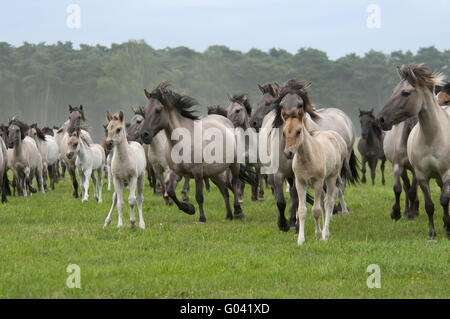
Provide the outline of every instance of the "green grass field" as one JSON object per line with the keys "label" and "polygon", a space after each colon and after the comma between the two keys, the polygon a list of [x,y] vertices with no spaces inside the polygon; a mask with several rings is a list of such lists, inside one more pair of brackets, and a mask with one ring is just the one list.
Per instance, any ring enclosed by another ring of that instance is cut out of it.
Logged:
{"label": "green grass field", "polygon": [[[267,191],[265,202],[251,203],[248,188],[243,206],[245,216],[243,220],[225,221],[225,208],[222,198],[214,186],[205,196],[206,225],[197,225],[198,214],[189,216],[179,212],[175,206],[165,206],[161,197],[154,196],[147,184],[144,196],[144,214],[147,230],[129,229],[129,209],[125,206],[124,219],[126,227],[117,230],[117,212],[109,228],[103,230],[103,223],[110,207],[112,193],[104,190],[104,201],[101,205],[92,200],[85,204],[72,198],[69,181],[57,183],[57,190],[46,195],[36,194],[29,198],[9,198],[9,203],[0,206],[0,298],[450,298],[449,240],[445,236],[437,186],[433,183],[433,196],[436,206],[435,223],[438,234],[436,242],[428,242],[428,223],[421,196],[420,216],[412,222],[403,218],[395,223],[389,216],[394,199],[391,166],[387,164],[387,185],[382,187],[378,170],[376,186],[364,185],[349,187],[346,192],[346,199],[351,211],[349,217],[337,216],[332,219],[330,227],[331,236],[328,242],[316,240],[314,234],[314,222],[308,207],[305,245],[297,246],[294,229],[287,233],[279,232],[276,223],[277,210],[273,195]],[[369,274],[366,270],[369,264],[378,264],[381,270],[381,289],[369,289],[365,283]],[[70,274],[65,271],[69,264],[78,264],[81,270],[81,289],[69,289],[65,283]],[[190,196],[194,201],[192,185]]]}

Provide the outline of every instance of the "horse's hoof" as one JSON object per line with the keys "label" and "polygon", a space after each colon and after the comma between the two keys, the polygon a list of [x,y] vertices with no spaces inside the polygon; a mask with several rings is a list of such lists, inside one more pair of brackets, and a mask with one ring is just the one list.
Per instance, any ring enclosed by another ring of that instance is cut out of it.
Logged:
{"label": "horse's hoof", "polygon": [[111,220],[105,220],[104,226],[103,227],[105,228],[109,226],[111,222]]}
{"label": "horse's hoof", "polygon": [[278,226],[279,230],[283,231],[284,232],[288,232],[290,229],[290,227],[287,222],[283,222],[285,223],[278,223]]}
{"label": "horse's hoof", "polygon": [[364,176],[361,180],[361,183],[365,184],[367,181],[365,177]]}
{"label": "horse's hoof", "polygon": [[233,220],[233,216],[231,214],[230,216],[226,216],[225,220],[228,221],[229,219],[229,221]]}
{"label": "horse's hoof", "polygon": [[245,213],[241,212],[236,214],[234,214],[234,219],[242,219],[244,218],[244,214]]}
{"label": "horse's hoof", "polygon": [[253,197],[251,199],[253,202],[257,202],[259,200],[255,197]]}
{"label": "horse's hoof", "polygon": [[195,213],[195,207],[190,203],[184,202],[180,204],[180,209],[184,212],[190,215],[194,215]]}
{"label": "horse's hoof", "polygon": [[136,222],[134,221],[130,221],[130,229],[132,229],[136,227]]}
{"label": "horse's hoof", "polygon": [[147,228],[146,227],[145,223],[141,223],[140,221],[139,226],[139,228],[143,229]]}
{"label": "horse's hoof", "polygon": [[401,212],[399,211],[393,210],[390,215],[392,217],[390,218],[394,220],[395,221],[399,221],[397,220],[401,219]]}

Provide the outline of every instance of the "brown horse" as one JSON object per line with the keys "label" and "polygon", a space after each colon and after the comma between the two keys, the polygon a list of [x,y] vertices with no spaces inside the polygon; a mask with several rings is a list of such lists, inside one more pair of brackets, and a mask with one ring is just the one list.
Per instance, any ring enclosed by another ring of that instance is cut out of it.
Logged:
{"label": "brown horse", "polygon": [[385,185],[385,179],[384,172],[386,159],[383,150],[383,146],[384,132],[379,127],[373,114],[373,108],[369,111],[365,111],[359,110],[360,114],[359,116],[361,127],[361,138],[358,143],[358,149],[362,158],[362,177],[361,182],[366,183],[366,163],[368,163],[371,173],[372,185],[375,185],[376,167],[379,159],[381,162],[382,184]]}

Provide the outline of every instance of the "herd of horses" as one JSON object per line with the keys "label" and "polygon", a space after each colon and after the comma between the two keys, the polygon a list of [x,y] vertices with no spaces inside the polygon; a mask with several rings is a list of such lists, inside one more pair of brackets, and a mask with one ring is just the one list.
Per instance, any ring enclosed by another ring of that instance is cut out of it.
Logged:
{"label": "herd of horses", "polygon": [[[7,202],[7,195],[26,196],[38,191],[33,186],[36,178],[38,190],[45,195],[48,179],[53,190],[57,181],[65,176],[66,169],[71,177],[74,198],[79,198],[77,172],[81,183],[81,199],[88,202],[90,181],[94,182],[94,198],[101,203],[104,171],[108,178],[108,190],[114,187],[112,205],[104,223],[105,227],[109,225],[116,206],[118,211],[118,227],[123,226],[124,188],[129,187],[130,227],[136,226],[135,207],[137,203],[140,228],[145,228],[142,206],[146,174],[155,193],[161,193],[166,204],[174,204],[183,212],[192,215],[197,211],[187,195],[190,179],[194,179],[196,200],[199,211],[199,223],[206,222],[204,204],[204,188],[209,189],[210,181],[217,186],[225,202],[227,220],[244,218],[242,206],[245,184],[251,185],[252,201],[264,201],[264,181],[274,195],[278,211],[278,226],[283,232],[296,227],[299,246],[305,241],[304,229],[307,211],[306,203],[311,203],[317,237],[325,241],[330,237],[329,226],[333,213],[341,212],[346,216],[349,212],[344,196],[347,185],[359,183],[359,162],[354,151],[356,137],[354,125],[348,116],[338,108],[315,108],[308,94],[308,84],[296,79],[291,79],[281,85],[274,81],[258,86],[263,95],[254,110],[247,94],[228,95],[229,107],[210,106],[206,116],[197,116],[192,108],[198,103],[191,97],[174,92],[167,82],[163,82],[150,92],[144,89],[147,105],[134,110],[134,115],[127,124],[123,112],[106,115],[105,137],[100,144],[95,144],[90,136],[83,106],[75,107],[69,106],[69,117],[62,127],[40,129],[36,124],[28,125],[16,118],[10,119],[8,125],[0,125],[0,174],[2,202]],[[431,72],[421,64],[407,64],[398,69],[400,80],[386,104],[376,116],[373,111],[360,110],[361,136],[358,146],[362,161],[362,182],[366,183],[366,163],[370,168],[373,185],[378,161],[381,161],[382,183],[385,184],[384,169],[386,158],[393,165],[395,202],[390,216],[395,220],[401,219],[400,200],[402,181],[405,194],[405,216],[412,220],[419,210],[418,187],[422,190],[429,222],[429,235],[432,240],[437,236],[434,226],[434,208],[429,185],[430,179],[435,179],[441,190],[440,204],[443,208],[443,218],[446,235],[450,236],[449,202],[450,194],[450,82],[444,83],[442,74]],[[270,164],[259,160],[250,162],[251,148],[240,149],[236,134],[238,128],[255,132],[247,137],[262,142],[267,149]],[[203,150],[209,148],[213,138],[205,138],[209,129],[215,129],[215,142],[223,146],[223,152],[213,161],[206,159]],[[185,161],[173,160],[179,140],[187,141],[188,147],[182,151]],[[277,171],[266,174],[263,169],[276,161]],[[285,216],[287,191],[290,198],[288,221]],[[177,185],[184,178],[180,200],[176,192]],[[7,170],[12,170],[13,180],[8,180]],[[240,151],[245,153],[244,161],[239,160]],[[233,207],[230,203],[230,190],[233,196]],[[309,187],[313,190],[312,195],[308,194]],[[285,192],[285,180],[289,187]],[[408,171],[412,173],[410,182]]]}

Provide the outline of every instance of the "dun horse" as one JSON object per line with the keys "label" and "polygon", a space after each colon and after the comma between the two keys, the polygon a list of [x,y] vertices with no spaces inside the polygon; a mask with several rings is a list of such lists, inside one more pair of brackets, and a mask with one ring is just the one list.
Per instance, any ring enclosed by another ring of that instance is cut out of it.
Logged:
{"label": "dun horse", "polygon": [[[358,163],[353,150],[353,146],[355,138],[355,132],[353,124],[348,116],[340,110],[335,108],[328,108],[316,110],[306,90],[309,86],[297,79],[290,79],[282,88],[278,98],[274,103],[274,110],[268,113],[264,119],[262,126],[268,134],[268,136],[259,136],[268,142],[268,150],[270,151],[271,163],[278,162],[278,171],[273,175],[274,187],[274,194],[276,199],[278,210],[278,226],[280,230],[288,231],[290,227],[294,227],[296,219],[296,209],[298,206],[298,198],[294,183],[294,174],[292,170],[292,160],[287,158],[284,154],[285,137],[281,134],[273,134],[277,128],[283,130],[284,122],[281,115],[282,109],[289,112],[295,109],[302,109],[307,113],[306,120],[310,129],[315,131],[332,130],[341,135],[346,143],[347,147],[347,154],[344,164],[343,174],[342,179],[345,186],[346,182],[355,183],[359,180],[358,171]],[[290,223],[286,221],[284,212],[286,205],[286,201],[284,196],[283,183],[286,178],[290,186]],[[344,187],[338,194],[343,214],[347,215],[348,211],[343,194]],[[307,200],[312,203],[312,199]]]}
{"label": "dun horse", "polygon": [[361,138],[358,144],[358,149],[362,157],[362,177],[361,182],[366,184],[366,163],[368,163],[370,170],[372,182],[372,185],[375,185],[375,177],[378,160],[381,160],[382,184],[385,185],[385,179],[384,172],[386,159],[383,150],[383,146],[384,132],[381,130],[376,122],[373,110],[365,111],[359,110],[361,115],[359,115],[361,126]]}
{"label": "dun horse", "polygon": [[26,136],[29,129],[29,126],[18,120],[14,119],[9,122],[8,135],[8,166],[13,172],[15,179],[18,184],[19,196],[23,195],[27,196],[27,187],[33,189],[31,184],[36,174],[38,186],[43,194],[45,194],[42,175],[43,169],[42,162],[42,158],[33,139]]}
{"label": "dun horse", "polygon": [[128,142],[123,112],[112,116],[107,112],[108,128],[108,136],[106,145],[109,150],[113,149],[111,164],[111,169],[113,177],[114,187],[113,201],[110,211],[105,220],[104,227],[106,227],[110,224],[113,211],[117,204],[118,214],[118,227],[123,227],[122,217],[124,205],[123,194],[124,188],[127,184],[130,190],[129,194],[128,203],[130,207],[130,223],[131,227],[135,227],[136,220],[134,210],[136,202],[139,214],[139,227],[145,230],[145,223],[143,217],[142,207],[143,201],[143,193],[145,181],[146,161],[145,153],[142,145],[134,141]]}
{"label": "dun horse", "polygon": [[[305,240],[304,229],[307,211],[306,204],[306,198],[308,187],[314,188],[314,203],[312,209],[312,213],[315,220],[315,236],[324,240],[328,240],[329,236],[329,226],[337,193],[336,184],[344,162],[347,155],[347,145],[341,136],[334,131],[317,131],[314,133],[310,133],[307,126],[305,113],[302,108],[288,112],[282,109],[282,117],[285,122],[283,132],[286,141],[284,152],[288,158],[293,159],[292,168],[295,175],[295,183],[299,201],[298,208],[299,233],[298,238],[298,245],[303,244]],[[323,212],[321,204],[322,194],[324,186],[326,186],[326,193],[324,201],[325,212]],[[320,217],[321,213],[323,221],[323,232],[320,227]],[[340,187],[344,186],[340,183]]]}
{"label": "dun horse", "polygon": [[444,225],[448,237],[450,237],[450,221],[449,212],[450,190],[450,111],[445,111],[438,103],[434,93],[435,86],[442,85],[444,77],[440,74],[433,73],[422,65],[416,64],[409,64],[397,69],[401,80],[394,89],[391,97],[378,115],[377,119],[384,130],[390,130],[392,126],[412,117],[418,116],[418,123],[412,130],[408,138],[407,147],[408,158],[415,172],[415,176],[424,196],[425,202],[425,208],[428,216],[429,226],[429,237],[434,240],[437,234],[434,225],[434,206],[429,185],[430,179],[435,179],[441,190],[440,202],[443,208],[443,217]]}
{"label": "dun horse", "polygon": [[[238,199],[239,187],[239,178],[245,176],[243,167],[237,161],[236,146],[233,125],[229,119],[219,115],[208,115],[200,119],[192,113],[192,107],[197,103],[192,98],[180,95],[170,90],[167,83],[162,82],[153,92],[144,91],[148,101],[145,110],[145,121],[141,131],[142,139],[144,143],[150,144],[156,135],[163,130],[167,136],[168,145],[166,152],[166,159],[170,168],[179,176],[194,178],[196,187],[196,199],[200,212],[199,223],[204,223],[206,219],[203,208],[203,181],[205,177],[210,178],[219,189],[224,199],[227,211],[226,219],[234,219],[230,206],[227,185],[222,173],[230,167],[232,178],[232,188],[234,196],[234,218],[243,218],[243,213]],[[222,147],[222,158],[211,159],[205,157],[203,150],[208,149],[208,145],[212,143],[213,139],[200,138],[201,142],[194,142],[197,135],[203,137],[206,129],[211,129],[215,132],[220,132],[214,141],[215,145]],[[175,144],[172,138],[172,134],[177,132],[181,134],[181,130],[175,131],[180,128],[184,131],[183,139],[186,139],[186,148],[182,150],[183,159],[179,161],[173,161],[171,154]],[[189,214],[195,214],[195,209],[192,204],[185,202],[180,202],[177,197],[173,186],[168,188],[168,193],[179,209]],[[231,163],[227,161],[227,154],[232,154]],[[194,126],[198,127],[198,131],[195,136]]]}

